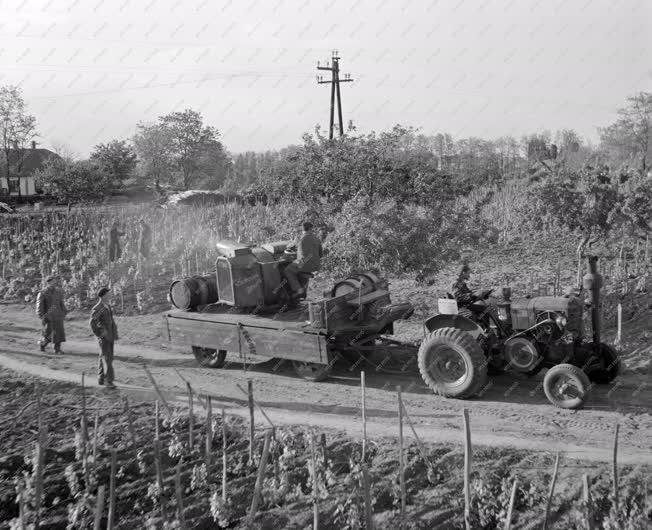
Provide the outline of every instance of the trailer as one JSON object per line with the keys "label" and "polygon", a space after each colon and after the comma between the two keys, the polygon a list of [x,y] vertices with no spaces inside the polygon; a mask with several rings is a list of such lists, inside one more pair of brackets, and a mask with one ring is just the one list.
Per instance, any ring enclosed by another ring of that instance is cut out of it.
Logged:
{"label": "trailer", "polygon": [[[283,269],[295,256],[288,241],[253,247],[223,240],[218,246],[215,275],[196,276],[174,281],[170,288],[170,300],[177,309],[164,313],[165,331],[170,342],[189,347],[202,367],[223,368],[229,353],[234,360],[247,364],[277,358],[291,361],[297,374],[310,381],[320,381],[328,377],[336,360],[343,354],[356,354],[364,357],[375,349],[379,338],[393,333],[393,324],[396,320],[409,318],[414,310],[410,303],[392,304],[387,281],[371,272],[356,273],[336,283],[317,300],[294,300],[283,277]],[[299,279],[307,287],[311,275],[305,274]]]}

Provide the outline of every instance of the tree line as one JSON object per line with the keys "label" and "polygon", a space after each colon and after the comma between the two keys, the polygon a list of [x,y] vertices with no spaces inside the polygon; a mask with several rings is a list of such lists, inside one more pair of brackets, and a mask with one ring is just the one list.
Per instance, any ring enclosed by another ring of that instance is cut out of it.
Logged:
{"label": "tree line", "polygon": [[[386,198],[425,204],[435,195],[440,199],[467,193],[475,187],[526,178],[544,188],[543,182],[567,188],[586,181],[587,171],[636,172],[646,176],[649,168],[652,109],[652,93],[642,92],[628,98],[614,123],[599,129],[600,142],[593,146],[571,129],[490,140],[474,137],[457,139],[446,133],[427,135],[414,128],[398,125],[387,131],[360,134],[352,124],[344,137],[331,140],[318,128],[302,137],[302,143],[274,151],[233,154],[228,152],[216,127],[206,124],[201,114],[191,109],[160,116],[155,123],[138,123],[131,138],[114,140],[96,145],[87,160],[80,160],[61,150],[62,157],[50,160],[38,175],[38,183],[45,193],[72,201],[98,199],[111,192],[135,184],[164,188],[185,189],[196,188],[251,193],[280,198],[347,200],[355,196],[364,196],[369,203]],[[15,87],[0,87],[0,130],[3,144],[2,171],[7,176],[21,172],[15,158],[36,136],[36,119],[27,112],[20,90]]]}

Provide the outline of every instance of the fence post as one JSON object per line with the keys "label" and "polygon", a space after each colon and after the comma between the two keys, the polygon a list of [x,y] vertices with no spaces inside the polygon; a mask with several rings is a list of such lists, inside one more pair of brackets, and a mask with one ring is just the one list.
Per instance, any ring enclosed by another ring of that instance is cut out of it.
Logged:
{"label": "fence post", "polygon": [[619,507],[618,482],[617,454],[618,450],[618,446],[619,424],[617,423],[615,427],[613,449],[613,460],[612,464],[613,480],[613,488],[614,506],[617,514],[618,513]]}
{"label": "fence post", "polygon": [[365,378],[365,374],[364,370],[360,373],[361,381],[361,403],[362,425],[363,436],[362,441],[362,454],[361,461],[364,462],[366,458],[366,447],[367,443],[366,424],[366,401]]}
{"label": "fence post", "polygon": [[253,382],[250,378],[248,381],[248,401],[250,421],[249,426],[249,436],[250,440],[249,447],[249,461],[250,465],[253,464],[254,458],[254,434],[255,429],[254,416],[254,407],[253,386]]}
{"label": "fence post", "polygon": [[554,467],[553,474],[551,480],[549,492],[546,505],[545,517],[544,521],[543,530],[547,529],[548,522],[551,506],[552,500],[554,493],[559,464],[559,452],[557,452]]}
{"label": "fence post", "polygon": [[47,444],[48,432],[48,428],[47,424],[43,422],[40,427],[38,436],[36,465],[35,474],[34,499],[35,523],[35,529],[38,529],[40,525],[40,516],[43,487],[43,479],[45,463],[45,456]]}
{"label": "fence post", "polygon": [[181,466],[182,462],[180,458],[177,464],[176,468],[175,481],[175,486],[177,501],[177,505],[179,526],[181,530],[186,530],[187,528],[185,520],[183,498],[183,494],[181,484]]}
{"label": "fence post", "polygon": [[107,530],[113,530],[115,514],[116,479],[117,453],[115,449],[111,449],[110,481],[109,488],[109,504],[108,511]]}
{"label": "fence post", "polygon": [[262,456],[259,464],[255,488],[249,515],[249,525],[252,526],[254,518],[257,512],[261,489],[264,478],[266,464],[267,462],[271,437],[271,432],[267,429],[265,436]]}
{"label": "fence post", "polygon": [[370,482],[368,474],[367,466],[363,462],[362,466],[362,472],[364,493],[365,507],[365,525],[366,530],[373,530],[373,515],[371,499],[370,488]]}
{"label": "fence post", "polygon": [[225,411],[222,407],[222,472],[222,499],[225,503],[227,499],[227,441],[226,420]]}
{"label": "fence post", "polygon": [[188,381],[187,386],[188,396],[189,410],[188,415],[189,423],[189,451],[192,452],[194,444],[194,411],[193,407],[194,403],[192,387]]}
{"label": "fence post", "polygon": [[401,405],[402,401],[401,396],[401,387],[400,385],[395,388],[398,395],[398,471],[399,483],[401,487],[401,528],[405,522],[405,506],[406,502],[405,481],[405,463],[403,459],[403,408]]}
{"label": "fence post", "polygon": [[464,498],[465,502],[464,517],[465,526],[466,530],[471,530],[471,506],[470,483],[470,473],[472,462],[472,450],[470,425],[468,408],[463,408],[463,421],[465,433],[464,446]]}
{"label": "fence post", "polygon": [[517,488],[517,484],[518,480],[515,476],[511,492],[507,516],[505,523],[505,530],[510,530],[511,528],[512,515],[515,499]]}
{"label": "fence post", "polygon": [[584,473],[583,478],[583,500],[585,504],[586,508],[587,530],[593,530],[594,527],[593,522],[593,511],[592,509],[588,475]]}
{"label": "fence post", "polygon": [[206,428],[206,442],[205,453],[206,471],[210,476],[210,469],[212,458],[212,443],[213,439],[212,420],[212,400],[211,396],[207,396],[207,405]]}
{"label": "fence post", "polygon": [[312,480],[313,514],[313,530],[318,530],[319,526],[319,514],[318,491],[317,469],[316,465],[315,446],[315,440],[314,433],[310,432],[310,439],[311,462],[312,472]]}
{"label": "fence post", "polygon": [[100,527],[104,508],[105,485],[100,485],[98,489],[96,501],[96,506],[94,522],[94,530],[100,530],[101,526]]}

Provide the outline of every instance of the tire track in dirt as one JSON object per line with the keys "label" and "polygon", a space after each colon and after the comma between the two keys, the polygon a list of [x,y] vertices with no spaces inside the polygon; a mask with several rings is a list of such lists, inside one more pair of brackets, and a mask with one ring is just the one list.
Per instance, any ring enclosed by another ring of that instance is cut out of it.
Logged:
{"label": "tire track in dirt", "polygon": [[[367,415],[369,436],[397,436],[395,385],[402,385],[405,405],[420,437],[428,441],[461,443],[461,410],[470,409],[474,443],[549,451],[562,450],[586,458],[608,461],[611,436],[615,422],[621,423],[623,457],[639,463],[646,454],[651,462],[649,439],[652,434],[652,390],[624,378],[616,393],[612,387],[596,388],[587,408],[580,411],[567,411],[553,408],[545,399],[538,380],[516,380],[507,376],[496,377],[480,398],[463,402],[434,396],[416,374],[386,375],[372,369],[367,372]],[[203,369],[196,366],[192,356],[165,348],[142,347],[143,339],[136,332],[152,335],[153,329],[141,325],[138,331],[127,329],[127,339],[117,344],[116,369],[121,392],[141,394],[152,400],[150,385],[140,365],[147,363],[161,388],[174,399],[185,402],[185,384],[177,374],[178,369],[198,392],[210,394],[231,413],[246,414],[246,398],[236,385],[246,387],[246,379],[253,379],[256,399],[273,421],[282,424],[320,425],[360,434],[360,397],[358,372],[338,367],[332,379],[323,383],[309,383],[294,376],[288,364],[279,366],[277,361],[251,366],[245,373],[239,363],[222,370]],[[37,326],[10,325],[3,310],[0,314],[0,329],[9,331],[0,335],[0,364],[38,376],[79,383],[82,372],[94,373],[97,360],[97,346],[80,320],[72,321],[64,357],[44,356],[35,347]],[[123,326],[130,324],[129,319],[123,319]],[[512,393],[515,381],[519,390]]]}

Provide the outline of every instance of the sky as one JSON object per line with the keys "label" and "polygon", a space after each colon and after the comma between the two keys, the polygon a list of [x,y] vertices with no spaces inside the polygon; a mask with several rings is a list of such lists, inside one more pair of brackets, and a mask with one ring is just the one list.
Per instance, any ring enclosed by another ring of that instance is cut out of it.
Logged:
{"label": "sky", "polygon": [[263,151],[301,142],[301,136],[319,126],[328,131],[330,85],[317,83],[317,61],[324,65],[337,49],[342,73],[350,73],[354,82],[341,84],[344,124],[352,120],[359,132],[382,131],[399,124],[417,127],[425,134],[448,132],[456,138],[475,136],[488,138],[570,128],[592,141],[597,140],[597,128],[613,122],[628,96],[640,91],[652,91],[652,2],[646,0],[109,0],[0,0],[0,85],[20,85],[29,112],[37,118],[41,147],[65,146],[80,156],[87,156],[95,144],[132,137],[139,122],[154,123],[160,115],[189,108],[200,111],[206,123],[219,129],[224,146],[231,152]]}

